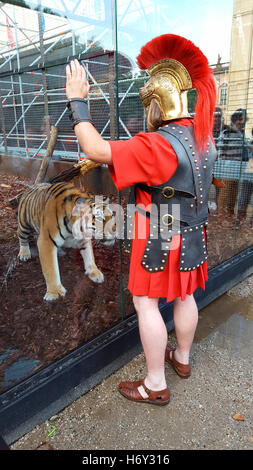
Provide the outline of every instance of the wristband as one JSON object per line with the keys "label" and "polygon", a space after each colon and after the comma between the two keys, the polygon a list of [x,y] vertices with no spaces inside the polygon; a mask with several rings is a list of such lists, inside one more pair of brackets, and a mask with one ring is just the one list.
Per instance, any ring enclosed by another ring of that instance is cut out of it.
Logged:
{"label": "wristband", "polygon": [[69,110],[69,118],[72,122],[72,128],[74,129],[75,125],[81,122],[89,122],[94,125],[86,102],[81,98],[73,98],[68,101],[67,106]]}

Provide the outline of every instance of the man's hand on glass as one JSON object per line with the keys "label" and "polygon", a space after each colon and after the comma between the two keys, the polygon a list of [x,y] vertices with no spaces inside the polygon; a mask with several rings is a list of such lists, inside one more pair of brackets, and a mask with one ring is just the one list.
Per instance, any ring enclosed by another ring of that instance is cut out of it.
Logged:
{"label": "man's hand on glass", "polygon": [[90,87],[87,79],[85,70],[83,66],[79,63],[77,59],[71,61],[66,67],[66,95],[69,101],[73,98],[80,98],[85,99],[89,92]]}

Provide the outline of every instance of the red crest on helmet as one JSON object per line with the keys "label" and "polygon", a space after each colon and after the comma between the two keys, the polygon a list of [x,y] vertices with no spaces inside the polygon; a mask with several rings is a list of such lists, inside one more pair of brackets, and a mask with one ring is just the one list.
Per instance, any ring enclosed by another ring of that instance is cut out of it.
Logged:
{"label": "red crest on helmet", "polygon": [[197,102],[195,110],[194,123],[194,131],[196,143],[202,153],[210,135],[212,133],[214,109],[216,104],[217,91],[213,72],[209,65],[208,60],[198,47],[194,45],[191,41],[177,35],[169,34],[164,34],[153,39],[141,48],[140,53],[137,58],[137,63],[140,69],[144,70],[148,69],[152,65],[163,59],[169,58],[174,59],[181,63],[187,69],[192,81],[192,87],[196,89],[197,93]]}

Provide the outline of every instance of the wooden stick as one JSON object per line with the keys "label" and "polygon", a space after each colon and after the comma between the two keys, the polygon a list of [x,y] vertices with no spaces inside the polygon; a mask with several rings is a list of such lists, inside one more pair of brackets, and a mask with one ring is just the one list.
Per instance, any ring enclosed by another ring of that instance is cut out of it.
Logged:
{"label": "wooden stick", "polygon": [[[58,127],[56,126],[51,126],[51,133],[48,145],[46,151],[46,152],[43,158],[34,184],[36,184],[44,180],[49,165],[50,159],[51,159],[56,145],[58,133]],[[23,190],[22,192],[10,200],[9,201],[9,205],[14,209],[18,207],[21,198],[24,192]]]}
{"label": "wooden stick", "polygon": [[49,165],[50,159],[51,159],[56,145],[58,133],[58,127],[56,126],[51,126],[51,133],[47,149],[42,161],[39,171],[35,180],[35,184],[39,183],[45,179],[45,176]]}

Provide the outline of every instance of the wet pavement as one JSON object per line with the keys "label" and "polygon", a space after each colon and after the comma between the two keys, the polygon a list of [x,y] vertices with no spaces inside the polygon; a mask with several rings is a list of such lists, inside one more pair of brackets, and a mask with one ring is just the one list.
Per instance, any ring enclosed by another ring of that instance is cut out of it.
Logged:
{"label": "wet pavement", "polygon": [[[159,450],[216,449],[251,450],[253,446],[252,368],[253,346],[253,274],[210,304],[199,312],[199,321],[191,353],[192,376],[184,381],[166,364],[167,381],[171,391],[171,402],[165,407],[130,402],[120,395],[117,390],[118,383],[123,380],[136,380],[145,376],[145,363],[143,354],[138,355],[134,359],[56,415],[12,444],[11,449],[28,449],[105,450]],[[169,345],[176,345],[175,332],[169,332]]]}

